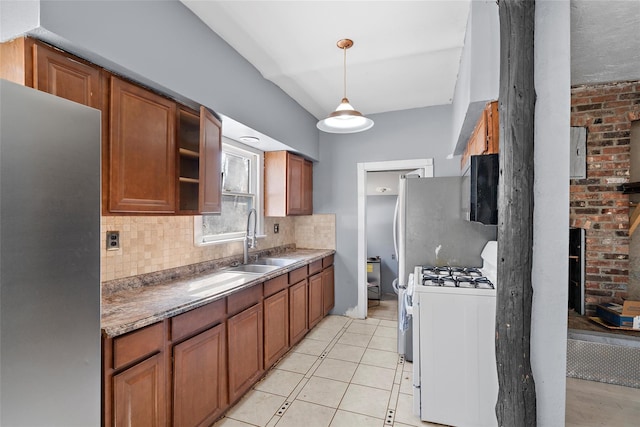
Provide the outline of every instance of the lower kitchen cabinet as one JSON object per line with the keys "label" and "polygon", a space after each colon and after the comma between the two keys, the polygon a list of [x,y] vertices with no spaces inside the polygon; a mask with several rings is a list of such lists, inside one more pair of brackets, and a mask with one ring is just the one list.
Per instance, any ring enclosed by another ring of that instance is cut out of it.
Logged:
{"label": "lower kitchen cabinet", "polygon": [[307,278],[289,287],[289,333],[290,345],[292,346],[301,340],[308,331],[308,285]]}
{"label": "lower kitchen cabinet", "polygon": [[313,328],[323,317],[324,314],[322,296],[323,292],[322,273],[319,273],[309,277],[308,320],[309,329]]}
{"label": "lower kitchen cabinet", "polygon": [[335,266],[331,265],[322,271],[323,295],[323,301],[324,315],[326,316],[333,308],[335,304],[335,300],[334,279],[334,267]]}
{"label": "lower kitchen cabinet", "polygon": [[166,402],[164,374],[164,359],[161,354],[157,354],[127,369],[113,377],[113,426],[146,426],[153,427],[166,425]]}
{"label": "lower kitchen cabinet", "polygon": [[241,397],[260,377],[264,371],[263,358],[263,316],[262,303],[258,303],[227,320],[228,336],[228,385],[229,403],[233,403]]}
{"label": "lower kitchen cabinet", "polygon": [[269,297],[264,299],[264,367],[266,369],[273,365],[289,348],[289,296],[287,288]]}
{"label": "lower kitchen cabinet", "polygon": [[173,353],[174,358],[173,379],[173,426],[210,426],[227,406],[227,391],[226,376],[227,372],[226,355],[226,339],[225,324],[221,324],[197,335],[175,346]]}
{"label": "lower kitchen cabinet", "polygon": [[225,297],[156,323],[113,338],[103,338],[103,426],[161,426],[172,425],[177,427],[208,426],[212,424],[262,377],[266,369],[271,367],[333,308],[334,302],[333,256],[331,256],[231,294]]}

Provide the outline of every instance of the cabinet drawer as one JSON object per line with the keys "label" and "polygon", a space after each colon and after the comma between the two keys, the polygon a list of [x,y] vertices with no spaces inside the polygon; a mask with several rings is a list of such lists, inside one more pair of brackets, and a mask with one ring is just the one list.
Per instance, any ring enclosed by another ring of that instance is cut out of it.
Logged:
{"label": "cabinet drawer", "polygon": [[302,280],[306,279],[308,275],[308,270],[307,266],[305,266],[294,270],[288,273],[289,275],[289,284],[294,284],[299,282]]}
{"label": "cabinet drawer", "polygon": [[309,270],[308,274],[311,275],[315,274],[321,271],[323,266],[322,265],[322,260],[318,260],[309,264]]}
{"label": "cabinet drawer", "polygon": [[113,344],[113,365],[114,369],[118,369],[128,364],[153,353],[161,350],[163,345],[163,333],[164,331],[163,322],[154,324],[114,339]]}
{"label": "cabinet drawer", "polygon": [[267,297],[276,293],[283,289],[287,288],[289,284],[287,273],[277,277],[273,279],[269,280],[264,283],[264,296]]}
{"label": "cabinet drawer", "polygon": [[322,268],[324,269],[334,264],[334,254],[327,256],[322,259]]}
{"label": "cabinet drawer", "polygon": [[263,294],[263,284],[259,284],[238,292],[227,297],[227,312],[229,316],[231,316],[259,302]]}
{"label": "cabinet drawer", "polygon": [[226,303],[224,298],[219,300],[179,315],[173,318],[171,324],[171,338],[175,341],[185,337],[193,333],[223,321],[226,314]]}

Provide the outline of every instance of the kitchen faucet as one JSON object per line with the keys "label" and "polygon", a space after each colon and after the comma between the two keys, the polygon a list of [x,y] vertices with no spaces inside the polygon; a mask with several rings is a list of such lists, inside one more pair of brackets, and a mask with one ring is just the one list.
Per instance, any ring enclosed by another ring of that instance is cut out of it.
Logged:
{"label": "kitchen faucet", "polygon": [[[247,218],[247,223],[246,234],[244,238],[244,264],[248,263],[249,252],[249,248],[256,248],[256,236],[257,216],[257,211],[253,208],[249,210]],[[253,212],[253,234],[254,235],[250,236],[250,220]]]}

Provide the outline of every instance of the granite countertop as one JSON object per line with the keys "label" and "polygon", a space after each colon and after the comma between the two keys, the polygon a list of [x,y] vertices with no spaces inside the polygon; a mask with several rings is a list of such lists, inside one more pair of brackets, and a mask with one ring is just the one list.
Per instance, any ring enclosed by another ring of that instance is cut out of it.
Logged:
{"label": "granite countertop", "polygon": [[103,289],[101,313],[101,327],[103,337],[112,338],[207,304],[238,291],[284,274],[335,253],[335,250],[297,249],[289,252],[278,254],[277,258],[287,258],[296,259],[294,263],[264,274],[234,274],[227,272],[225,268],[216,268],[200,273],[158,281],[151,284],[140,285],[137,278],[131,278],[131,286],[122,286],[123,280],[118,289]]}

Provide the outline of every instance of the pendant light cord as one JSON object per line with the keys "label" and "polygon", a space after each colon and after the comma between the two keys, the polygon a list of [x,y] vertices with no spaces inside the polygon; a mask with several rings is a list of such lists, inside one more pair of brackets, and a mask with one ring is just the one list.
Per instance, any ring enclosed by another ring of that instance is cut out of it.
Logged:
{"label": "pendant light cord", "polygon": [[346,62],[347,48],[345,47],[343,47],[344,56],[343,69],[343,73],[344,93],[344,98],[347,98],[347,92],[346,88],[347,84],[346,69]]}

